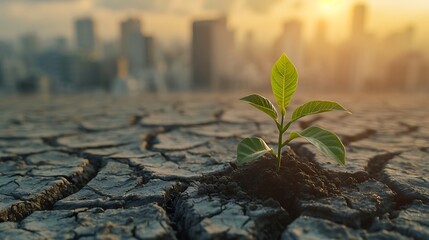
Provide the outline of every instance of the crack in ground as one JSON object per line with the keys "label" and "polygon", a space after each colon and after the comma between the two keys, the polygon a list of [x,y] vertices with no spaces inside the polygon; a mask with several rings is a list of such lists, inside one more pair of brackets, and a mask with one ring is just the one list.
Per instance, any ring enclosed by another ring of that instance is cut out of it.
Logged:
{"label": "crack in ground", "polygon": [[427,152],[429,153],[429,147],[423,147],[419,148],[420,151]]}
{"label": "crack in ground", "polygon": [[23,159],[18,155],[13,154],[15,153],[5,153],[8,154],[12,154],[8,156],[1,156],[0,158],[0,162],[10,161],[15,160],[19,160]]}
{"label": "crack in ground", "polygon": [[380,177],[380,174],[388,162],[396,156],[400,155],[403,152],[396,152],[394,153],[387,153],[379,155],[376,156],[370,159],[368,163],[368,171],[371,177],[372,177],[376,180],[386,185],[394,194],[395,205],[394,209],[390,209],[389,213],[392,213],[392,211],[399,210],[404,206],[412,203],[415,200],[404,198],[398,191],[388,185],[385,180]]}
{"label": "crack in ground", "polygon": [[145,149],[149,151],[153,151],[156,152],[153,150],[153,146],[158,143],[157,138],[158,135],[170,132],[175,130],[179,128],[177,127],[172,126],[168,127],[160,127],[154,130],[154,131],[147,134],[144,140],[146,142]]}
{"label": "crack in ground", "polygon": [[18,229],[20,229],[31,233],[35,234],[39,236],[41,236],[39,232],[32,230],[22,227],[19,225],[18,224]]}
{"label": "crack in ground", "polygon": [[322,168],[329,176],[335,177],[333,178],[338,177],[338,178],[346,181],[351,178],[355,179],[357,183],[360,183],[365,181],[369,179],[370,176],[363,171],[353,173],[345,172],[338,172],[331,170],[327,169],[323,169],[324,168],[315,160],[316,155],[305,148],[300,147],[306,144],[304,143],[294,143],[296,144],[291,144],[289,145],[293,151],[297,156],[298,157],[304,160],[309,161],[316,165],[319,169],[320,171]]}
{"label": "crack in ground", "polygon": [[381,182],[379,178],[379,175],[389,160],[390,160],[394,157],[400,154],[400,152],[396,152],[394,153],[385,153],[378,155],[375,156],[370,159],[369,160],[366,169],[370,176],[377,180]]}
{"label": "crack in ground", "polygon": [[214,118],[215,116],[216,122],[220,122],[221,121],[224,114],[225,114],[225,110],[223,109],[221,109],[213,113]]}
{"label": "crack in ground", "polygon": [[[152,132],[146,135],[145,139],[144,140],[146,143],[145,149],[150,151],[154,151],[153,146],[158,143],[156,139],[158,135],[168,133],[174,131],[174,130],[183,129],[201,126],[206,126],[222,122],[221,119],[223,115],[226,111],[222,109],[212,113],[215,118],[215,120],[214,121],[204,122],[202,123],[185,125],[181,124],[164,126],[160,125],[142,124],[144,126],[152,127],[156,127],[156,129]],[[194,146],[188,149],[182,149],[184,150],[188,150],[198,146]],[[146,117],[149,116],[148,114]]]}
{"label": "crack in ground", "polygon": [[39,193],[31,199],[16,203],[13,204],[8,208],[3,209],[0,213],[0,221],[12,221],[19,222],[26,217],[35,211],[40,210],[46,210],[51,209],[54,203],[65,196],[63,195],[72,192],[71,185],[73,185],[64,178],[62,182],[58,182],[53,186]]}
{"label": "crack in ground", "polygon": [[410,134],[419,130],[420,127],[415,125],[411,125],[407,123],[403,122],[399,122],[399,125],[406,127],[406,130],[398,132],[397,135],[408,134]]}
{"label": "crack in ground", "polygon": [[81,123],[79,123],[79,129],[81,132],[82,133],[98,133],[106,131],[112,131],[124,129],[131,128],[129,127],[136,124],[132,124],[130,123],[127,127],[126,125],[124,126],[113,127],[104,129],[91,129],[87,128]]}
{"label": "crack in ground", "polygon": [[73,133],[69,133],[59,134],[54,136],[46,137],[37,136],[33,137],[29,137],[15,136],[10,136],[6,137],[4,136],[0,136],[0,140],[9,140],[13,141],[18,140],[32,140],[36,139],[51,138],[59,138],[72,136],[80,134],[76,132]]}
{"label": "crack in ground", "polygon": [[[359,183],[364,182],[372,178],[379,182],[384,183],[377,178],[379,174],[387,162],[400,153],[384,153],[376,156],[370,159],[368,165],[367,170],[368,174],[364,176],[360,172],[354,173],[341,173],[329,170],[326,171],[331,175],[340,177],[340,179],[354,178]],[[344,195],[341,193],[347,189],[342,189],[338,196],[342,197],[345,201],[347,207],[351,209],[357,210],[362,213],[361,217],[360,226],[363,229],[367,229],[371,227],[376,218],[381,216],[387,212],[393,211],[399,208],[399,205],[395,206],[395,209],[388,209],[387,211],[383,212],[380,211],[379,206],[377,206],[377,213],[373,215],[369,215],[354,206],[351,199],[346,195]],[[309,152],[301,151],[306,149],[303,149],[298,146],[290,146],[294,150],[298,157],[303,158],[314,163],[320,168],[321,166],[314,160],[315,155]],[[303,214],[303,211],[295,207],[297,209],[287,209],[287,211],[290,215],[292,219],[292,222]],[[324,213],[317,217],[325,219],[330,219],[332,216],[328,213]],[[350,227],[356,227],[352,224],[350,225],[345,222],[342,223]],[[295,203],[299,201],[299,199],[295,199]],[[396,192],[391,189],[394,194]],[[397,202],[395,198],[396,204]],[[405,204],[401,204],[401,206]]]}
{"label": "crack in ground", "polygon": [[64,147],[58,143],[57,140],[60,137],[44,137],[46,138],[42,138],[42,142],[47,145],[55,148],[56,147]]}
{"label": "crack in ground", "polygon": [[177,239],[187,239],[183,237],[186,235],[184,232],[180,231],[177,225],[176,216],[176,208],[177,202],[183,192],[187,189],[189,185],[181,182],[178,182],[177,186],[174,186],[166,192],[166,200],[160,207],[164,209],[170,221],[170,226],[173,230]]}
{"label": "crack in ground", "polygon": [[[131,142],[118,143],[114,144],[110,144],[98,146],[88,147],[77,148],[73,148],[63,145],[59,145],[62,147],[64,147],[71,150],[71,152],[77,152],[80,154],[84,154],[85,149],[86,150],[97,149],[103,149],[108,148],[119,147],[128,145],[139,142],[140,141],[129,141]],[[69,150],[65,150],[63,151],[67,151]]]}
{"label": "crack in ground", "polygon": [[[157,140],[158,135],[163,134],[169,133],[176,130],[181,130],[181,129],[185,130],[185,129],[194,127],[195,126],[206,126],[214,124],[212,123],[204,123],[204,124],[188,126],[170,126],[162,127],[157,131],[152,132],[148,134],[147,135],[144,139],[145,140],[142,140],[146,142],[145,147],[146,150],[163,154],[164,153],[178,151],[185,151],[193,149],[207,144],[210,140],[205,141],[201,143],[197,144],[181,149],[166,149],[158,150],[154,149],[154,145],[158,144],[159,143]],[[218,138],[216,137],[212,137],[216,139]],[[199,134],[195,134],[193,135],[197,135]]]}
{"label": "crack in ground", "polygon": [[145,123],[141,126],[148,127],[166,128],[168,129],[173,128],[173,129],[184,128],[189,128],[194,127],[205,126],[215,124],[221,122],[216,119],[214,120],[205,122],[190,124],[174,124],[168,125],[150,124]]}
{"label": "crack in ground", "polygon": [[377,133],[377,131],[373,129],[365,129],[364,131],[357,134],[351,136],[343,135],[341,138],[346,146],[350,145],[350,143],[355,142],[368,138]]}
{"label": "crack in ground", "polygon": [[[402,209],[406,205],[411,204],[413,200],[405,200],[399,192],[392,188],[381,178],[380,174],[383,170],[387,163],[396,156],[400,155],[403,152],[400,151],[396,152],[392,152],[380,154],[370,158],[365,169],[368,173],[370,178],[372,178],[376,181],[382,183],[393,192],[392,204],[382,209],[380,205],[376,205],[376,214],[370,214],[363,212],[358,208],[354,207],[351,201],[348,197],[344,195],[340,195],[345,199],[347,207],[358,210],[362,213],[360,225],[359,229],[364,229],[369,230],[376,223],[378,218],[386,214],[393,215],[397,211]],[[305,155],[301,152],[294,149],[299,157]],[[319,216],[319,218],[329,219],[330,213],[326,217]],[[314,155],[307,156],[311,161]],[[350,226],[349,227],[355,228],[357,227]],[[303,213],[298,213],[299,216]]]}
{"label": "crack in ground", "polygon": [[54,185],[37,194],[29,200],[24,200],[20,202],[13,204],[9,207],[0,211],[0,222],[5,221],[9,221],[20,222],[33,212],[43,210],[51,210],[54,204],[58,201],[81,190],[92,179],[96,176],[99,171],[101,166],[100,162],[88,158],[88,164],[81,174],[77,176],[72,176],[69,181],[65,176],[55,180]]}
{"label": "crack in ground", "polygon": [[[186,189],[187,185],[185,184],[177,189],[171,188],[166,195],[167,201],[162,204],[162,208],[166,211],[169,218],[171,222],[170,226],[176,231],[176,237],[179,239],[183,239],[184,233],[177,231],[177,223],[173,221],[176,213],[175,204],[177,200]],[[379,155],[371,159],[368,163],[368,171],[372,177],[377,175],[383,168],[387,161],[391,159],[395,154],[390,153],[388,154]],[[158,134],[166,133],[185,126],[174,126],[172,127],[168,127],[150,134],[148,134],[145,140],[147,141],[146,149],[151,150],[154,143]],[[87,158],[92,166],[94,161],[99,165],[94,175],[83,184],[81,188],[74,192],[78,191],[83,187],[94,177],[96,176],[100,169],[101,162],[103,162],[103,157],[97,157],[86,154]],[[370,131],[369,136],[375,133],[371,133],[371,128],[363,133],[348,139],[355,141],[368,137],[368,131]],[[56,138],[44,139],[45,144],[47,142],[52,146],[56,144]],[[161,152],[161,154],[166,160],[174,162],[166,156],[164,152]],[[345,197],[347,204],[347,206],[351,207],[350,200]],[[176,180],[181,184],[184,184],[186,181],[179,179]],[[79,149],[75,149],[77,154],[83,155],[84,153],[77,151]],[[308,160],[315,162],[313,157]],[[218,214],[222,212],[222,207],[220,211]],[[116,146],[120,146],[123,144],[115,145]],[[297,153],[297,155],[301,157],[301,155]],[[76,236],[79,238],[84,236]],[[209,123],[203,125],[209,125]],[[105,148],[105,146],[99,148]],[[350,178],[351,176],[354,174],[350,174]],[[155,175],[154,179],[157,178]],[[158,178],[164,180],[166,179]]]}

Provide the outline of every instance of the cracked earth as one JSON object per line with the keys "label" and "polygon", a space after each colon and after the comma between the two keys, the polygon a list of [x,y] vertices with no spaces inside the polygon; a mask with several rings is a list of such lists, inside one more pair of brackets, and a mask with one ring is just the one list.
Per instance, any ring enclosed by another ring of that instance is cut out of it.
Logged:
{"label": "cracked earth", "polygon": [[[243,198],[230,198],[201,189],[204,178],[225,174],[235,168],[236,146],[242,137],[259,136],[274,144],[277,139],[275,128],[268,118],[232,96],[180,96],[170,99],[147,97],[134,98],[58,97],[48,101],[41,99],[2,99],[0,105],[0,239],[333,239],[429,239],[429,113],[426,96],[362,98],[344,97],[336,99],[352,111],[353,116],[337,112],[304,118],[292,127],[295,131],[314,124],[338,133],[347,147],[347,166],[339,166],[302,141],[292,145],[292,150],[299,156],[315,164],[320,168],[342,176],[360,176],[361,181],[337,194],[312,199],[296,198],[292,210],[284,208],[274,199],[257,198],[238,190],[236,195],[245,194]],[[297,99],[293,108],[310,98]],[[234,182],[232,192],[238,187]],[[321,99],[335,99],[328,96]]]}

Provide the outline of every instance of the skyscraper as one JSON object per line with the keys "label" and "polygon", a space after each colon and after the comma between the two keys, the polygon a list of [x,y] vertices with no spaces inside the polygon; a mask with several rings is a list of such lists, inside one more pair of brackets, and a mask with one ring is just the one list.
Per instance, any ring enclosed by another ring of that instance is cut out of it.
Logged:
{"label": "skyscraper", "polygon": [[21,50],[24,62],[28,72],[30,74],[36,71],[35,67],[34,69],[35,64],[36,56],[40,51],[39,40],[37,34],[33,32],[32,32],[24,34],[20,39],[21,45]]}
{"label": "skyscraper", "polygon": [[155,44],[155,39],[152,37],[144,34],[142,30],[142,25],[140,19],[136,18],[129,18],[120,23],[121,31],[121,64],[120,62],[121,70],[121,75],[127,74],[126,76],[122,76],[121,79],[127,79],[135,82],[138,86],[132,88],[138,88],[137,90],[142,89],[146,91],[155,91],[158,85],[162,80],[156,69],[155,52],[156,51]]}
{"label": "skyscraper", "polygon": [[356,4],[353,8],[352,12],[351,33],[351,37],[356,38],[360,38],[364,36],[366,32],[365,25],[366,27],[366,18],[367,10],[366,6],[362,3],[358,4]]}
{"label": "skyscraper", "polygon": [[54,39],[51,47],[57,51],[62,52],[66,52],[68,49],[68,43],[67,38],[63,37],[58,37]]}
{"label": "skyscraper", "polygon": [[357,92],[364,90],[373,77],[371,75],[373,71],[372,70],[375,66],[373,55],[374,55],[374,38],[367,32],[365,27],[367,18],[366,20],[367,7],[362,2],[353,6],[351,18],[351,31],[349,39],[340,46],[338,61],[338,79],[342,81],[342,85],[347,86],[348,90]]}
{"label": "skyscraper", "polygon": [[28,72],[24,62],[20,59],[16,57],[10,57],[3,59],[0,64],[0,69],[3,87],[8,91],[11,92],[15,92],[17,87],[17,83],[23,79],[28,76]]}
{"label": "skyscraper", "polygon": [[39,41],[38,36],[34,33],[32,32],[24,34],[20,39],[22,53],[27,56],[34,56],[39,50]]}
{"label": "skyscraper", "polygon": [[316,24],[315,34],[314,38],[315,38],[314,40],[318,42],[326,43],[327,39],[327,24],[325,20],[323,19],[319,19]]}
{"label": "skyscraper", "polygon": [[306,51],[305,56],[308,58],[305,58],[305,76],[307,76],[309,80],[302,84],[308,84],[308,87],[314,90],[328,89],[332,89],[336,85],[333,83],[335,67],[334,63],[335,59],[332,53],[334,50],[333,45],[329,42],[327,37],[328,27],[327,22],[323,19],[318,19],[315,23],[314,35],[312,40],[307,47],[308,51]]}
{"label": "skyscraper", "polygon": [[87,17],[85,18],[81,18],[76,20],[75,23],[75,27],[76,45],[78,50],[85,54],[98,55],[98,44],[95,24],[92,18]]}
{"label": "skyscraper", "polygon": [[145,67],[146,67],[150,68],[155,66],[155,54],[156,56],[155,49],[156,48],[155,45],[156,45],[154,37],[150,36],[144,36],[145,54]]}
{"label": "skyscraper", "polygon": [[229,78],[230,68],[232,65],[234,56],[233,51],[233,33],[227,26],[227,21],[226,17],[221,17],[216,19],[194,21],[192,27],[192,84],[195,89],[206,90],[218,90],[231,87],[235,83]]}
{"label": "skyscraper", "polygon": [[146,54],[146,47],[144,41],[144,36],[141,30],[141,23],[140,19],[136,18],[129,18],[121,23],[121,54],[124,59],[127,63],[128,69],[128,73],[133,77],[138,79],[141,77],[144,66],[145,68],[146,60],[145,58]]}

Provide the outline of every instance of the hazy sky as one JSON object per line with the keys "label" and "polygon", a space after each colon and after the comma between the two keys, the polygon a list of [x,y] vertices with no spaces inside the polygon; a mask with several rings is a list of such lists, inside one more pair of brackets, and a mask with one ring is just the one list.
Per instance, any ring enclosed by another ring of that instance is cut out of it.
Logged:
{"label": "hazy sky", "polygon": [[21,34],[31,31],[37,32],[41,38],[61,36],[73,37],[73,20],[78,17],[91,15],[97,22],[99,36],[104,39],[116,39],[119,31],[119,22],[128,16],[137,16],[143,20],[144,31],[155,36],[160,40],[167,41],[174,39],[188,40],[190,35],[190,26],[193,19],[203,18],[221,13],[227,13],[230,20],[230,26],[235,29],[239,38],[243,36],[248,31],[253,31],[257,41],[268,45],[278,35],[283,22],[288,19],[298,17],[304,19],[306,33],[308,37],[316,20],[321,17],[325,18],[329,25],[329,36],[331,40],[336,41],[343,39],[348,33],[350,7],[357,2],[365,2],[368,6],[368,29],[380,36],[412,24],[417,28],[417,39],[422,44],[429,40],[429,0],[369,0],[365,1],[343,0],[0,0],[0,38],[13,39]]}

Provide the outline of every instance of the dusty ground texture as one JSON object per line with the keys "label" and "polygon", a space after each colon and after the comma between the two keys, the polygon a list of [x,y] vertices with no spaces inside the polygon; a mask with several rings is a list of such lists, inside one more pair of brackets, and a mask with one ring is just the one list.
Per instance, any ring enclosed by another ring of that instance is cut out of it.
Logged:
{"label": "dusty ground texture", "polygon": [[[290,195],[254,191],[246,182],[247,174],[234,174],[237,143],[245,136],[259,136],[274,144],[277,138],[274,127],[269,118],[237,100],[238,96],[178,96],[168,99],[156,97],[119,98],[93,97],[57,97],[49,100],[32,98],[3,98],[0,102],[0,239],[333,239],[429,239],[429,113],[427,96],[380,96],[376,98],[325,96],[321,99],[338,100],[354,114],[325,113],[316,117],[306,117],[292,127],[297,131],[312,124],[332,130],[340,135],[347,147],[347,165],[343,167],[328,159],[304,142],[295,143],[292,148],[298,158],[309,162],[303,164],[291,162],[288,166],[296,165],[306,173],[317,171],[322,173],[319,183],[312,185],[311,174],[303,175],[298,172],[290,172],[296,181],[306,181]],[[300,97],[292,107],[314,98]],[[307,195],[305,188],[310,187],[313,194]]]}

